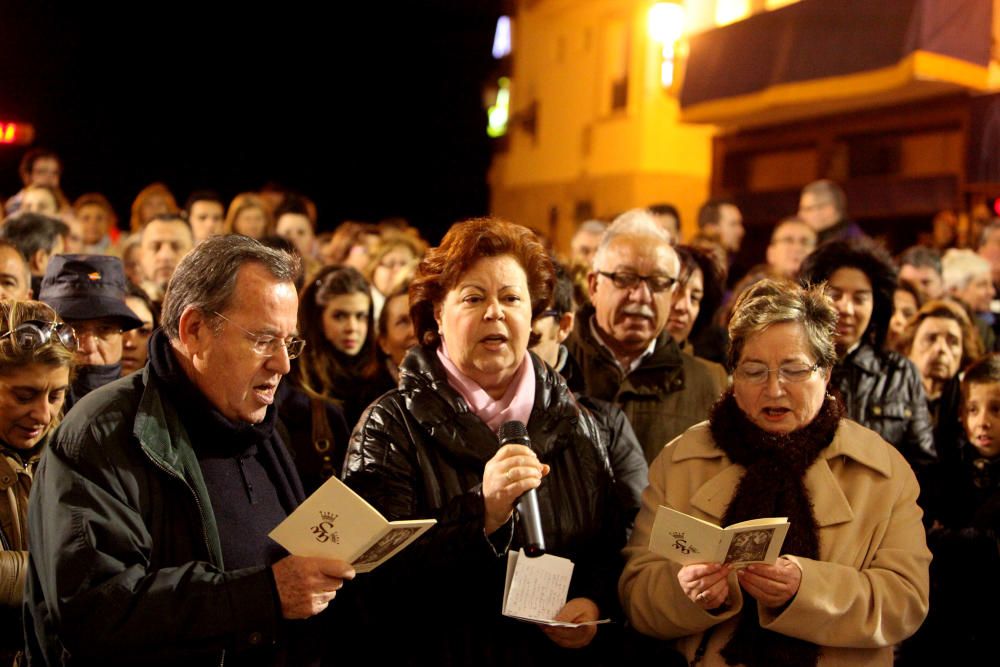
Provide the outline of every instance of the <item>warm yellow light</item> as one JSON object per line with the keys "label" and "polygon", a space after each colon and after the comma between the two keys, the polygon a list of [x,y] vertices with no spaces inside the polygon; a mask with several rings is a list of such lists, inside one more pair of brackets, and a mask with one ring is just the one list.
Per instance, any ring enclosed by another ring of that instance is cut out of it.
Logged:
{"label": "warm yellow light", "polygon": [[671,2],[657,2],[651,6],[648,15],[648,32],[651,39],[662,45],[672,47],[673,43],[679,40],[683,32],[685,24],[685,11],[682,5]]}
{"label": "warm yellow light", "polygon": [[747,17],[750,13],[750,0],[717,0],[715,15],[715,20],[717,25],[721,26],[729,24]]}

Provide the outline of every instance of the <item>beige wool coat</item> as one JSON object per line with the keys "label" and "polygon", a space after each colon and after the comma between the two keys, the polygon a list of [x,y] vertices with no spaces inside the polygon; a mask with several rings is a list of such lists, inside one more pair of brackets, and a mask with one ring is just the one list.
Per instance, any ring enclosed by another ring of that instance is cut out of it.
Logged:
{"label": "beige wool coat", "polygon": [[[805,479],[819,530],[820,560],[814,560],[787,554],[803,571],[799,591],[788,606],[777,615],[761,607],[758,613],[761,627],[819,644],[821,666],[892,665],[892,646],[914,633],[928,613],[928,569],[931,558],[916,501],[919,488],[913,472],[901,455],[871,430],[843,418],[832,442],[806,472]],[[710,632],[701,666],[726,665],[719,653],[735,629],[745,599],[734,574],[730,575],[730,608],[716,615],[701,609],[684,595],[676,578],[680,566],[647,550],[656,508],[662,504],[719,525],[744,470],[715,446],[707,421],[700,423],[670,443],[650,466],[650,479],[626,554],[627,562],[618,587],[624,610],[637,630],[660,639],[676,639],[677,648],[691,661],[705,633]]]}

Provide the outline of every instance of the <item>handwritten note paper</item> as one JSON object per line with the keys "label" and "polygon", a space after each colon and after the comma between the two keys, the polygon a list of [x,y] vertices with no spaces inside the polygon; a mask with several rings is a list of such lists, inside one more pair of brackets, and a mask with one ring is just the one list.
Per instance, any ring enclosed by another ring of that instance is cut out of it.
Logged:
{"label": "handwritten note paper", "polygon": [[535,558],[527,558],[522,549],[517,552],[509,551],[504,598],[503,615],[533,621],[551,621],[565,604],[574,565],[570,560],[548,554]]}

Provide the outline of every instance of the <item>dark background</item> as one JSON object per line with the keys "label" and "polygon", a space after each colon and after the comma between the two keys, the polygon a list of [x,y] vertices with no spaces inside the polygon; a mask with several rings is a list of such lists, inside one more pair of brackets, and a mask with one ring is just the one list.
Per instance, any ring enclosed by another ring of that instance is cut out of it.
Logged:
{"label": "dark background", "polygon": [[[374,221],[387,215],[408,217],[433,243],[456,219],[487,213],[488,195],[485,178],[491,156],[481,92],[494,64],[490,53],[500,0],[393,0],[363,4],[274,2],[262,7],[244,4],[129,3],[140,6],[93,8],[97,3],[5,2],[0,24],[0,120],[31,122],[37,131],[34,144],[56,150],[64,160],[62,187],[71,200],[84,192],[101,191],[112,200],[122,224],[127,224],[131,201],[141,188],[157,179],[166,182],[181,205],[192,190],[210,187],[227,197],[274,182],[312,197],[318,205],[320,230],[329,230],[345,218]],[[7,198],[21,187],[16,167],[27,146],[0,146],[0,194]]]}

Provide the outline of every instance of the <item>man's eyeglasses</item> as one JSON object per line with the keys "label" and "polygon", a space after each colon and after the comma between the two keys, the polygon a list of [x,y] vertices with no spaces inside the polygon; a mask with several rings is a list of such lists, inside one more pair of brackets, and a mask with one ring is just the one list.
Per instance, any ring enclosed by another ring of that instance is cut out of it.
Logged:
{"label": "man's eyeglasses", "polygon": [[794,363],[786,364],[774,369],[768,368],[764,363],[748,362],[738,366],[734,374],[736,379],[751,384],[765,384],[771,372],[776,373],[778,378],[779,382],[799,383],[808,380],[816,370],[820,367],[819,363],[811,365],[803,363]]}
{"label": "man's eyeglasses", "polygon": [[59,342],[69,351],[75,351],[78,346],[78,341],[73,327],[63,322],[46,322],[38,320],[31,320],[22,323],[13,329],[0,334],[0,340],[10,338],[16,346],[23,350],[34,350],[48,344],[54,333]]}
{"label": "man's eyeglasses", "polygon": [[645,282],[653,293],[659,293],[671,290],[677,282],[676,278],[670,276],[660,275],[642,275],[630,272],[612,272],[598,271],[597,273],[610,279],[615,286],[620,289],[632,290],[638,286],[640,282]]}
{"label": "man's eyeglasses", "polygon": [[263,357],[274,357],[283,347],[286,351],[289,359],[294,359],[300,355],[305,347],[306,340],[296,337],[291,337],[287,339],[282,339],[274,336],[252,332],[237,324],[217,311],[211,311],[217,316],[241,330],[252,343],[252,350],[257,354]]}
{"label": "man's eyeglasses", "polygon": [[91,336],[105,342],[110,341],[123,333],[120,325],[114,322],[97,322],[84,321],[75,323],[74,328],[78,339]]}

